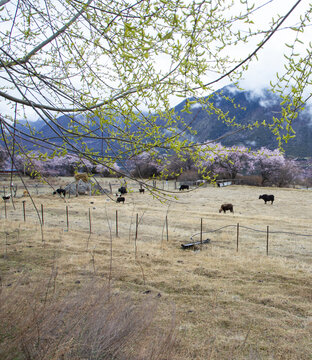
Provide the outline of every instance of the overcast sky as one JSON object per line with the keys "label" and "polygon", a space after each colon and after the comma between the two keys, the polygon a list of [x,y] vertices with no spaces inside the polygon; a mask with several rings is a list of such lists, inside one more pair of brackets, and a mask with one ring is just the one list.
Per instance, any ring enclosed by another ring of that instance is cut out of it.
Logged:
{"label": "overcast sky", "polygon": [[[304,13],[305,9],[309,6],[309,0],[302,0],[293,13],[289,17],[283,25],[280,31],[276,32],[264,48],[259,51],[258,56],[258,61],[254,61],[245,75],[245,79],[241,83],[242,87],[249,90],[255,90],[269,87],[270,83],[270,80],[275,79],[276,72],[283,73],[285,61],[284,53],[290,50],[283,44],[287,43],[291,43],[294,38],[294,31],[284,28],[286,27],[296,25],[300,14]],[[257,19],[270,19],[272,15],[277,13],[285,15],[296,1],[290,0],[275,0],[257,14]],[[308,27],[302,36],[306,44],[312,40],[312,27]],[[302,50],[306,51],[304,44]]]}

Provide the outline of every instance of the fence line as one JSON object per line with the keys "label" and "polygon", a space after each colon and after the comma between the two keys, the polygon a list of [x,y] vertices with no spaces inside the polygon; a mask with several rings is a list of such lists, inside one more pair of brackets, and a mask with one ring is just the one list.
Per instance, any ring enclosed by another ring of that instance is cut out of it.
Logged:
{"label": "fence line", "polygon": [[[312,234],[299,233],[295,231],[288,231],[276,230],[272,231],[267,225],[263,230],[252,227],[236,224],[225,225],[215,229],[203,231],[203,219],[200,217],[200,232],[194,233],[190,238],[192,242],[197,236],[202,243],[204,240],[204,235],[216,233],[226,229],[236,229],[236,251],[241,248],[239,236],[243,240],[242,244],[247,248],[251,249],[255,245],[255,251],[263,247],[263,252],[269,253],[269,235],[274,234],[287,235],[295,237],[300,237],[311,238]],[[291,246],[296,246],[291,250],[283,248],[284,237],[277,237],[272,243],[272,248],[270,249],[270,253],[276,253],[283,256],[283,254],[305,256],[309,256],[310,260],[312,254],[310,251],[311,242],[303,240],[299,243],[298,239],[285,237]],[[65,207],[65,221],[61,221],[68,228],[63,231],[75,230],[70,222],[77,223],[77,217],[82,216],[75,211],[74,210],[72,215],[67,204]],[[95,219],[96,211],[92,215],[90,207],[85,219],[85,227],[87,226],[88,230],[83,226],[76,230],[92,233],[91,232],[99,233],[100,229],[93,229],[96,220],[91,219],[91,214]],[[25,223],[34,218],[25,213],[31,209],[26,209],[25,199],[22,203],[22,213],[18,217],[23,219]],[[242,231],[243,230],[252,231],[258,233],[267,234],[263,236],[263,242],[258,243],[259,236],[250,236]],[[141,222],[144,212],[139,221],[139,215],[136,213],[135,240],[135,246],[138,239],[138,227]],[[117,209],[114,213],[116,224],[116,237],[119,237],[119,229],[120,221],[123,217],[119,218]],[[233,241],[216,242],[217,245],[228,246],[233,247],[235,243],[235,235],[233,235]],[[41,203],[41,216],[42,224],[46,226],[50,219],[43,219],[47,217],[47,213],[43,214],[43,206]],[[0,214],[0,219],[4,216],[6,220],[9,216],[6,206],[6,202],[4,202],[4,213]],[[165,219],[165,228],[167,237],[167,241],[169,241],[168,232],[169,234],[168,218],[166,214]],[[190,233],[190,224],[183,228],[185,234]],[[171,221],[171,226],[176,227],[181,227],[176,223]],[[54,219],[51,221],[58,226],[59,219]],[[62,218],[64,215],[60,217],[58,211],[57,217]],[[153,222],[154,219],[148,219]],[[144,232],[142,228],[142,236]],[[152,240],[157,237],[151,238]]]}
{"label": "fence line", "polygon": [[[266,234],[265,247],[264,251],[268,257],[269,253],[269,234],[276,234],[291,235],[295,237],[298,236],[307,238],[311,238],[312,234],[304,234],[295,232],[287,231],[278,231],[280,230],[271,231],[268,225],[265,230],[261,230],[246,226],[241,225],[238,223],[235,225],[226,225],[219,228],[203,232],[201,227],[200,232],[193,234],[190,239],[195,245],[196,241],[195,242],[194,238],[200,236],[200,239],[202,239],[203,234],[210,234],[214,233],[230,228],[236,228],[236,253],[239,249],[239,238],[244,234],[239,230],[243,229],[248,230],[263,234]],[[310,256],[311,258],[312,253],[309,251],[307,251],[306,245],[296,243],[295,242],[296,248],[295,250],[294,248],[288,256],[293,255],[296,254],[300,256]],[[274,241],[270,252],[272,255],[272,249],[276,256],[276,251],[278,251],[278,255],[284,256],[283,255],[287,256],[286,254],[289,253],[289,249],[284,249],[284,248],[279,239],[278,242]],[[250,238],[246,242],[246,237],[244,241],[243,239],[244,248],[248,249],[252,248],[259,249],[259,243],[250,243]],[[223,244],[217,241],[214,243],[217,245]],[[233,233],[233,246],[234,244],[234,235]],[[304,252],[300,251],[304,248]],[[293,242],[297,240],[292,239]]]}
{"label": "fence line", "polygon": [[[279,231],[271,231],[270,229],[270,234],[286,234],[290,235],[308,237],[312,237],[312,234],[303,234],[291,232]],[[223,229],[231,227],[237,227],[237,225],[227,225],[217,229],[204,232],[203,231],[202,234],[207,234],[217,232]],[[241,225],[239,225],[240,230],[242,228],[249,230],[255,231],[256,232],[267,233],[267,230],[262,230],[256,229],[249,227]],[[201,232],[197,232],[199,233],[196,233],[191,236],[191,240],[193,240],[193,237],[200,235],[201,233]]]}
{"label": "fence line", "polygon": [[[233,224],[223,226],[216,229],[211,230],[203,232],[202,227],[202,218],[201,220],[201,231],[191,235],[190,239],[193,240],[193,238],[199,235],[208,234],[220,231],[227,228],[236,228],[238,224],[232,225]],[[308,237],[312,237],[312,234],[304,234],[288,231],[282,231],[276,230],[274,231],[270,230],[270,234],[283,234],[297,236]],[[239,224],[240,229],[245,229],[261,233],[267,233],[267,230],[263,230],[257,229]],[[23,217],[24,223],[26,220],[26,202],[24,199],[22,202]],[[66,218],[67,228],[69,228],[69,210],[68,205],[65,206]],[[8,216],[7,212],[6,203],[4,200],[4,217],[6,220]],[[89,210],[88,220],[89,226],[89,233],[90,231],[91,223],[91,219],[90,208]],[[43,222],[43,204],[41,204],[41,217]],[[118,225],[118,210],[116,210],[116,221]],[[117,224],[116,233],[118,236],[118,226]]]}
{"label": "fence line", "polygon": [[[201,224],[201,231],[192,235],[191,235],[190,239],[193,240],[193,238],[199,235],[208,234],[220,231],[227,228],[233,228],[238,226],[236,225],[231,225],[233,224],[223,226],[216,229],[211,230],[203,232],[202,227],[202,222]],[[274,231],[270,230],[270,234],[283,234],[297,236],[308,237],[312,237],[312,234],[305,234],[288,231],[282,231],[276,230]],[[267,230],[263,230],[257,229],[239,224],[240,229],[244,229],[249,230],[256,232],[263,233],[267,233]],[[65,207],[67,228],[69,228],[69,210],[67,204]],[[22,201],[23,213],[23,217],[24,223],[26,220],[26,206],[25,201],[26,200]],[[88,218],[89,226],[89,230],[90,232],[91,219],[90,208],[89,210],[89,214]],[[4,208],[5,212],[4,217],[7,218],[7,213],[6,202],[4,202]],[[41,203],[41,211],[42,221],[43,219],[43,206]],[[117,217],[118,216],[116,213],[116,222],[118,222]],[[116,230],[117,236],[118,234],[118,227]]]}

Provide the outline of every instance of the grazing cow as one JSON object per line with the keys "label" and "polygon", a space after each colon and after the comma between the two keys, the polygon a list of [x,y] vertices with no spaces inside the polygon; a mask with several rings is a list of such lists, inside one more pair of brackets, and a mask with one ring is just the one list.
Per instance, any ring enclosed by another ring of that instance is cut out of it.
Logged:
{"label": "grazing cow", "polygon": [[222,204],[219,210],[219,214],[220,213],[223,211],[225,214],[227,210],[228,210],[233,213],[234,213],[233,206],[234,205],[227,203],[229,204]]}
{"label": "grazing cow", "polygon": [[139,191],[140,193],[144,194],[145,190],[145,189],[140,188]]}
{"label": "grazing cow", "polygon": [[120,202],[124,203],[125,201],[125,197],[119,196],[116,201],[118,203],[122,203]]}
{"label": "grazing cow", "polygon": [[273,204],[274,200],[274,195],[270,195],[264,194],[262,195],[261,196],[260,194],[259,199],[263,199],[266,205],[267,201],[271,201],[271,204]]}
{"label": "grazing cow", "polygon": [[10,199],[11,197],[11,195],[5,195],[7,196],[2,196],[3,200],[5,201]]}
{"label": "grazing cow", "polygon": [[125,186],[121,186],[118,190],[118,192],[122,195],[127,193],[127,190]]}
{"label": "grazing cow", "polygon": [[57,190],[53,192],[53,195],[58,194],[61,196],[62,194],[65,198],[66,192],[66,190],[61,188],[57,189],[55,189]]}
{"label": "grazing cow", "polygon": [[184,190],[189,190],[189,185],[181,185],[179,189],[179,191]]}

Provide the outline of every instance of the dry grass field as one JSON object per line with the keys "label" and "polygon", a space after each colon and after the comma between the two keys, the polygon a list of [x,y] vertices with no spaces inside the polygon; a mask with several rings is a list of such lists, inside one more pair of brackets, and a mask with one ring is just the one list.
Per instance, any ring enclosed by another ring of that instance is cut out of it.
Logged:
{"label": "dry grass field", "polygon": [[[129,185],[134,191],[126,195],[126,204],[118,204],[105,196],[82,196],[63,199],[52,195],[52,190],[46,186],[29,188],[40,215],[42,206],[45,221],[42,230],[30,198],[23,198],[20,188],[14,202],[7,202],[5,213],[3,200],[0,209],[0,261],[1,281],[0,358],[7,359],[264,359],[312,359],[312,192],[308,190],[231,186],[220,188],[209,186],[188,192],[178,193],[178,199],[163,203],[148,193],[140,194],[137,185]],[[211,242],[192,250],[182,250],[181,244],[199,240],[201,218],[203,226],[203,239],[209,238]],[[117,179],[99,179],[105,189],[111,184],[115,193],[120,184]],[[219,214],[220,204],[228,202],[234,204],[234,213]],[[274,194],[276,200],[272,206],[257,198],[263,193]],[[159,183],[165,191],[174,189],[174,183]],[[54,186],[65,185],[71,179],[59,179]],[[111,341],[100,341],[100,328]],[[237,252],[237,224],[239,224],[239,243]],[[268,255],[266,254],[267,228],[269,242]],[[25,200],[26,222],[23,217],[23,204]],[[81,313],[85,315],[83,325],[79,322]],[[66,206],[68,210],[68,224],[67,228]],[[168,239],[166,225],[166,215],[168,223]],[[103,323],[111,325],[103,329]]]}

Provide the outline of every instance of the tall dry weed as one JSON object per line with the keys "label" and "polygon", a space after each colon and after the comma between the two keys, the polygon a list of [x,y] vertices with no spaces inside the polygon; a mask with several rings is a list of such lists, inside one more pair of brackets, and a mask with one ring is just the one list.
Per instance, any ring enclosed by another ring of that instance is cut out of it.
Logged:
{"label": "tall dry weed", "polygon": [[154,324],[158,303],[155,298],[145,297],[144,301],[136,303],[129,298],[119,294],[113,294],[108,287],[102,285],[98,282],[92,281],[78,290],[72,291],[65,295],[55,292],[50,280],[48,285],[43,284],[23,286],[21,283],[13,288],[2,289],[0,304],[1,327],[0,334],[0,359],[60,359],[64,360],[75,359],[143,359],[170,359],[174,341],[174,324],[165,332],[161,332],[159,328]]}

